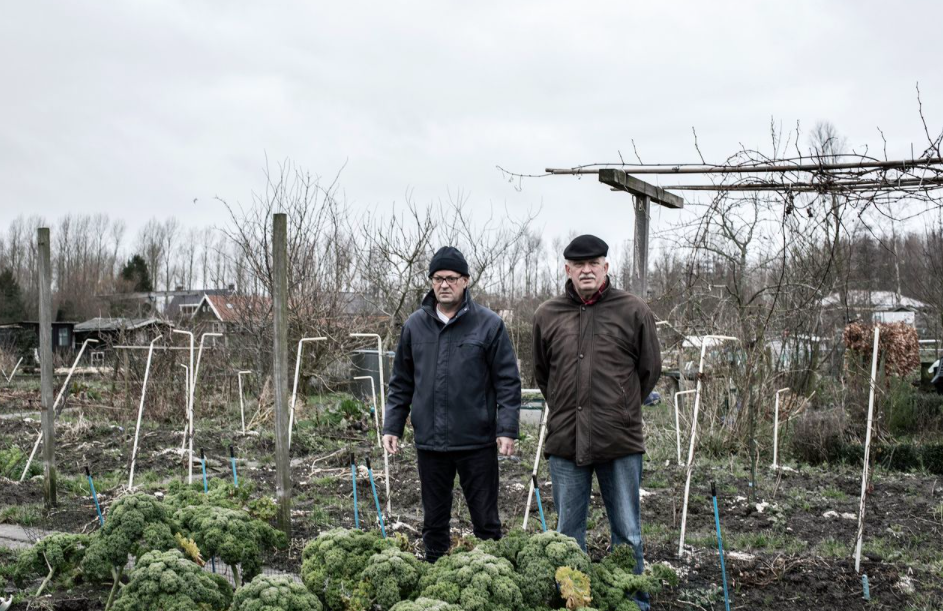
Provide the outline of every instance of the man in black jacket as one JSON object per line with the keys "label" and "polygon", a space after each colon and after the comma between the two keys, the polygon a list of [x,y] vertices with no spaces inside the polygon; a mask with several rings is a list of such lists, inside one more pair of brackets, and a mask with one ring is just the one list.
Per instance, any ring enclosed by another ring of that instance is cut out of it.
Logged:
{"label": "man in black jacket", "polygon": [[498,485],[498,463],[496,449],[503,455],[512,456],[518,435],[521,386],[516,357],[503,321],[489,309],[473,302],[467,288],[469,273],[464,256],[454,247],[442,247],[433,257],[428,271],[433,285],[419,309],[407,319],[396,351],[385,418],[383,443],[388,452],[396,455],[408,415],[413,423],[424,516],[423,537],[427,561],[433,562],[448,551],[453,485],[456,471],[469,509],[476,538],[497,540],[502,535],[497,505]]}

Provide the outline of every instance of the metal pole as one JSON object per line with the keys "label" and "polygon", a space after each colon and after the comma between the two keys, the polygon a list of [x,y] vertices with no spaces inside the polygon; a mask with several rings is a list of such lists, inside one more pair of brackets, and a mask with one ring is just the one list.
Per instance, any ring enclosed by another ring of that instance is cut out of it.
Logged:
{"label": "metal pole", "polygon": [[860,572],[860,564],[863,539],[865,507],[869,466],[869,459],[876,385],[879,344],[880,326],[875,323],[870,384],[870,389],[867,424],[862,481],[859,509],[859,514],[855,555],[855,566],[856,572]]}
{"label": "metal pole", "polygon": [[240,408],[241,415],[242,429],[243,434],[246,434],[245,418],[244,403],[243,390],[242,375],[245,374],[251,373],[253,372],[244,370],[237,372],[238,384],[239,388]]}
{"label": "metal pole", "polygon": [[[380,401],[380,406],[382,423],[385,427],[385,394],[384,367],[385,355],[383,349],[382,339],[379,334],[369,333],[351,333],[350,337],[375,337],[377,342]],[[384,451],[384,461],[385,479],[387,498],[387,514],[391,515],[390,475],[389,468],[388,453]]]}
{"label": "metal pole", "polygon": [[187,397],[187,422],[182,449],[186,449],[189,438],[190,450],[188,460],[189,464],[188,471],[188,485],[192,483],[193,466],[192,439],[193,404],[194,398],[193,394],[194,386],[194,352],[195,338],[192,332],[183,330],[173,329],[172,332],[182,334],[189,336],[189,359]]}
{"label": "metal pole", "polygon": [[187,364],[179,364],[185,371],[185,387],[184,392],[185,402],[184,429],[182,433],[182,439],[181,452],[184,452],[187,446],[187,439],[189,428],[189,404],[190,370]]}
{"label": "metal pole", "polygon": [[373,412],[377,434],[378,446],[385,452],[382,443],[382,432],[380,427],[375,386],[374,380],[372,376],[355,376],[353,380],[369,380],[370,382],[372,399]]}
{"label": "metal pole", "polygon": [[776,391],[775,396],[774,421],[773,459],[772,468],[774,469],[778,468],[778,438],[779,414],[780,394],[789,390],[789,388],[783,388]]}
{"label": "metal pole", "polygon": [[104,521],[97,495],[90,472],[89,466],[85,465],[85,470],[89,483],[90,487],[90,491],[92,495],[95,505],[99,521],[101,526],[104,527]]}
{"label": "metal pole", "polygon": [[375,501],[376,509],[379,522],[381,529],[382,536],[385,540],[386,536],[383,515],[380,505],[370,462],[369,455],[366,458],[366,464],[370,483]]}
{"label": "metal pole", "polygon": [[302,356],[303,344],[307,342],[326,341],[327,337],[308,337],[302,339],[298,342],[296,362],[293,387],[291,399],[289,416],[288,443],[290,449],[292,437],[292,431],[294,419],[294,413],[300,372],[300,368]]}
{"label": "metal pole", "polygon": [[133,489],[133,481],[136,455],[139,437],[139,433],[143,412],[150,367],[152,360],[154,344],[162,338],[162,335],[158,335],[150,344],[142,387],[141,397],[137,419],[130,466],[129,481],[128,487],[129,491]]}
{"label": "metal pole", "polygon": [[10,383],[17,370],[23,359],[22,356],[17,362],[14,367],[10,375],[9,376],[5,376],[6,378],[7,383]]}
{"label": "metal pole", "polygon": [[[58,415],[57,406],[63,397],[78,363],[81,358],[88,343],[98,343],[98,341],[93,339],[87,339],[83,344],[77,356],[72,365],[64,383],[53,405],[53,411]],[[19,481],[23,481],[27,473],[33,459],[37,451],[43,436],[43,431],[41,430],[34,445],[23,472]]]}
{"label": "metal pole", "polygon": [[39,348],[41,375],[41,418],[44,443],[43,453],[45,477],[43,481],[44,503],[47,509],[57,506],[57,470],[55,460],[55,412],[53,396],[54,374],[52,344],[52,274],[50,248],[50,232],[48,227],[40,227],[37,231],[39,290]]}
{"label": "metal pole", "polygon": [[674,398],[674,410],[676,430],[677,452],[678,467],[682,465],[680,443],[680,433],[679,410],[678,398],[680,395],[689,394],[696,392],[696,389],[676,392]]}
{"label": "metal pole", "polygon": [[686,521],[691,479],[693,471],[694,452],[696,439],[697,419],[701,394],[704,363],[708,339],[713,339],[739,341],[734,337],[715,335],[708,335],[701,338],[701,351],[695,393],[695,400],[692,417],[691,435],[689,442],[689,450],[686,471],[686,479],[683,502],[678,554],[679,558],[683,556],[684,539],[686,526]]}
{"label": "metal pole", "polygon": [[190,381],[191,385],[190,390],[189,430],[188,438],[189,440],[189,469],[188,484],[192,484],[194,455],[193,446],[195,431],[194,421],[195,413],[195,390],[198,379],[203,349],[206,337],[222,337],[221,333],[208,332],[201,335],[195,368],[191,370]]}
{"label": "metal pole", "polygon": [[528,525],[531,500],[536,489],[536,479],[547,423],[549,416],[549,404],[545,404],[545,408],[542,415],[537,448],[528,495],[522,527],[525,531]]}
{"label": "metal pole", "polygon": [[274,348],[274,365],[273,369],[275,404],[276,471],[277,521],[278,528],[291,537],[291,479],[289,453],[289,434],[288,377],[288,348],[287,327],[288,305],[287,269],[287,214],[277,212],[273,217],[273,229],[272,244],[273,256],[272,285],[274,316],[273,344]]}
{"label": "metal pole", "polygon": [[711,488],[712,500],[715,522],[720,560],[721,570],[723,578],[723,589],[725,600],[725,611],[730,611],[730,607],[725,567],[725,563],[722,540],[716,491],[715,483],[711,481]]}

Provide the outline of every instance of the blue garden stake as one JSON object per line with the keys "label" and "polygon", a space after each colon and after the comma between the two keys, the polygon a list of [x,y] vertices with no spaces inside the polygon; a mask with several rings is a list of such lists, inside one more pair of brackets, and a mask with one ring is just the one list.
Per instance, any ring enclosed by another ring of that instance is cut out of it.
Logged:
{"label": "blue garden stake", "polygon": [[230,457],[232,469],[234,483],[234,487],[238,488],[238,478],[237,474],[236,461],[234,453],[234,449],[232,445],[229,446],[230,453]]}
{"label": "blue garden stake", "polygon": [[544,511],[543,511],[539,487],[537,481],[536,475],[532,475],[534,489],[543,532],[547,532],[547,527],[545,519]]}
{"label": "blue garden stake", "polygon": [[868,578],[866,574],[862,574],[863,597],[866,601],[870,600],[869,583]]}
{"label": "blue garden stake", "polygon": [[202,473],[203,481],[204,493],[208,495],[208,490],[206,468],[206,463],[204,451],[201,447],[200,453]]}
{"label": "blue garden stake", "polygon": [[104,521],[95,489],[88,465],[85,466],[85,471],[89,482],[90,488],[92,494],[100,524],[103,528]]}
{"label": "blue garden stake", "polygon": [[352,453],[350,456],[350,460],[352,479],[353,501],[355,528],[360,529],[358,503],[356,470],[357,470],[355,457]]}
{"label": "blue garden stake", "polygon": [[725,602],[725,607],[726,611],[730,611],[729,600],[724,557],[719,517],[719,513],[717,500],[715,483],[711,481],[711,489],[713,505],[719,552],[721,568],[723,579],[723,587]]}
{"label": "blue garden stake", "polygon": [[366,459],[366,465],[368,470],[368,474],[376,506],[377,513],[381,529],[381,532],[384,539],[386,538],[385,528],[382,513],[378,496],[372,472],[369,456]]}
{"label": "blue garden stake", "polygon": [[[201,464],[203,480],[204,493],[208,495],[208,490],[206,468],[206,464],[205,453],[202,447],[200,451]],[[212,569],[213,573],[216,573],[215,561],[215,557],[211,558],[212,565]]]}

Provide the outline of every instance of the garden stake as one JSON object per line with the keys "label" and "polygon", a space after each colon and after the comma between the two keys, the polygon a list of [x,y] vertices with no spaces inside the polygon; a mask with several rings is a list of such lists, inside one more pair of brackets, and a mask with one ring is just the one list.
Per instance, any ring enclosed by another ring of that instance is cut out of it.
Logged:
{"label": "garden stake", "polygon": [[715,483],[711,481],[711,490],[716,529],[722,576],[723,576],[723,587],[725,602],[725,607],[726,611],[730,611],[728,591],[726,575],[723,549],[721,533]]}
{"label": "garden stake", "polygon": [[246,432],[245,421],[245,409],[243,392],[243,388],[242,375],[252,373],[252,371],[243,370],[245,371],[237,371],[237,377],[239,390],[240,404],[240,408],[242,428],[242,433],[245,434]]}
{"label": "garden stake", "polygon": [[93,481],[88,465],[86,465],[85,470],[90,486],[90,490],[92,494],[100,524],[103,528],[104,522],[103,517],[97,497],[96,491],[94,487]]}
{"label": "garden stake", "polygon": [[303,344],[307,342],[326,341],[327,337],[306,337],[301,339],[298,343],[293,387],[291,401],[289,409],[288,444],[290,450],[292,435],[292,429],[294,421],[294,413],[300,372],[300,368],[302,356]]}
{"label": "garden stake", "polygon": [[[17,370],[23,359],[22,356],[17,362],[14,367],[10,375],[8,377],[4,372],[4,376],[6,377],[7,384],[11,382]],[[0,373],[3,373],[1,369]]]}
{"label": "garden stake", "polygon": [[128,487],[129,491],[133,489],[133,482],[136,459],[136,454],[138,446],[139,434],[144,407],[147,387],[154,349],[154,344],[162,338],[162,335],[158,335],[155,339],[150,342],[142,387],[142,391],[137,418],[135,433],[132,451]]}
{"label": "garden stake", "polygon": [[[385,409],[386,405],[385,394],[384,369],[383,365],[384,359],[383,342],[380,334],[368,333],[351,333],[349,337],[376,337],[378,354],[378,364],[379,386],[380,402],[377,406],[383,425],[385,425]],[[386,511],[389,516],[391,513],[390,473],[388,453],[384,451],[385,486],[386,488]]]}
{"label": "garden stake", "polygon": [[547,532],[547,529],[544,512],[543,511],[539,487],[537,481],[536,475],[532,475],[532,482],[535,495],[540,518],[543,532]]}
{"label": "garden stake", "polygon": [[363,380],[365,379],[370,381],[372,400],[371,412],[374,417],[377,434],[378,447],[385,452],[382,443],[382,434],[379,419],[378,410],[376,409],[377,403],[376,396],[375,383],[372,376],[354,376],[353,380]]}
{"label": "garden stake", "polygon": [[366,456],[366,464],[369,478],[376,506],[377,513],[381,529],[381,532],[384,539],[386,538],[385,528],[382,513],[378,496],[372,472],[369,456]]}
{"label": "garden stake", "polygon": [[870,601],[869,583],[868,578],[866,574],[862,574],[863,597],[865,601]]}
{"label": "garden stake", "polygon": [[701,350],[696,387],[695,399],[692,416],[691,432],[686,470],[686,480],[683,498],[682,513],[678,553],[679,558],[683,557],[688,501],[693,468],[694,452],[696,440],[697,420],[703,382],[703,369],[708,339],[739,341],[738,338],[718,335],[708,335],[700,337]]}
{"label": "garden stake", "polygon": [[538,470],[540,457],[546,429],[547,423],[549,416],[549,404],[545,403],[545,408],[542,415],[537,447],[532,474],[532,479],[530,485],[531,489],[528,492],[528,497],[524,515],[522,528],[526,530],[528,525],[531,502],[532,494],[536,488],[535,483]]}
{"label": "garden stake", "polygon": [[874,328],[874,336],[870,388],[869,404],[867,418],[867,427],[864,453],[862,481],[859,510],[858,528],[855,555],[855,572],[860,572],[860,565],[864,527],[865,506],[869,467],[869,461],[875,394],[879,348],[879,342],[880,326],[876,324]]}
{"label": "garden stake", "polygon": [[[200,454],[201,464],[203,480],[204,494],[208,494],[208,490],[206,470],[206,463],[204,449],[200,448]],[[211,558],[212,565],[212,569],[213,573],[216,573],[215,561],[215,557]]]}
{"label": "garden stake", "polygon": [[205,453],[202,447],[200,450],[200,455],[202,472],[204,492],[206,494],[208,494],[208,488],[207,481],[206,468]]}
{"label": "garden stake", "polygon": [[680,437],[679,408],[678,397],[681,395],[690,394],[696,392],[696,388],[688,390],[680,391],[674,394],[674,405],[676,432],[677,458],[678,466],[682,465]]}
{"label": "garden stake", "polygon": [[352,453],[350,456],[350,460],[352,479],[353,501],[355,528],[359,530],[360,529],[358,504],[357,489],[357,482],[356,471],[357,469],[355,457]]}
{"label": "garden stake", "polygon": [[234,487],[238,488],[238,479],[236,465],[236,461],[234,453],[234,449],[232,445],[229,446],[230,453],[230,457],[233,475]]}
{"label": "garden stake", "polygon": [[774,421],[773,453],[773,461],[772,465],[773,469],[778,468],[778,439],[779,417],[780,394],[791,389],[788,388],[783,388],[776,391],[775,396]]}
{"label": "garden stake", "polygon": [[[98,343],[98,340],[92,339],[86,339],[83,343],[81,348],[53,404],[53,416],[57,417],[56,409],[60,402],[67,388],[77,365],[89,343]],[[43,434],[41,429],[19,480],[20,482],[24,481],[26,475],[38,449],[42,440]]]}

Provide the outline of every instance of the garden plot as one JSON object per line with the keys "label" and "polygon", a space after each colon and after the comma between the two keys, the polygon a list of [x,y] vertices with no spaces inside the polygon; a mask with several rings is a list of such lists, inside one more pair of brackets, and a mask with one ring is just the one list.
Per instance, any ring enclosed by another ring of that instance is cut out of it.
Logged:
{"label": "garden plot", "polygon": [[[749,465],[738,457],[699,456],[693,472],[684,557],[676,557],[685,468],[677,466],[673,408],[666,404],[646,408],[649,453],[644,467],[642,513],[647,563],[671,566],[679,576],[678,586],[666,585],[652,597],[657,609],[719,609],[723,603],[709,483],[717,484],[732,609],[809,609],[813,608],[934,609],[943,605],[943,478],[923,471],[903,473],[878,469],[872,479],[861,569],[869,578],[871,602],[863,601],[861,576],[853,570],[860,468],[853,465],[810,466],[779,459],[788,469],[761,471],[751,496]],[[381,504],[385,503],[384,473],[369,412],[340,408],[343,397],[322,397],[300,411],[292,445],[293,533],[283,548],[262,550],[262,575],[287,572],[302,578],[304,546],[328,530],[354,527],[349,455],[371,456]],[[47,513],[42,507],[42,478],[35,475],[20,484],[5,480],[0,506],[0,522],[23,526],[35,539],[48,532],[93,533],[100,529],[83,467],[90,465],[106,520],[118,498],[125,496],[135,414],[101,408],[76,400],[59,421],[60,508]],[[195,447],[205,450],[210,487],[232,482],[228,446],[235,446],[240,486],[249,491],[244,505],[264,521],[275,515],[269,500],[275,494],[274,435],[269,431],[240,433],[238,405],[214,417],[197,420]],[[185,481],[187,466],[179,425],[145,421],[140,435],[135,482],[138,493],[168,497]],[[402,552],[415,555],[421,551],[421,507],[415,456],[407,437],[405,450],[390,461],[392,514],[383,516],[387,528]],[[521,526],[536,445],[536,426],[525,424],[517,457],[501,461],[500,513],[505,530]],[[71,586],[56,583],[41,600],[51,608],[102,608],[111,588],[77,579]],[[38,429],[38,417],[16,416],[0,420],[0,443],[7,465],[17,462],[14,452],[27,453]],[[609,531],[598,490],[592,496],[587,540],[589,558],[598,563],[606,557]],[[361,528],[380,533],[367,476],[361,472],[358,483]],[[460,493],[456,487],[452,524],[457,546],[467,546],[472,524]],[[537,472],[549,528],[555,525],[554,501],[545,464]],[[35,409],[35,400],[23,392],[0,401],[0,413],[14,414]],[[25,609],[30,597],[6,582],[8,593],[18,592],[14,609]],[[539,519],[530,519],[531,532],[539,530]],[[14,474],[21,461],[3,476]],[[201,482],[191,492],[201,494]]]}

